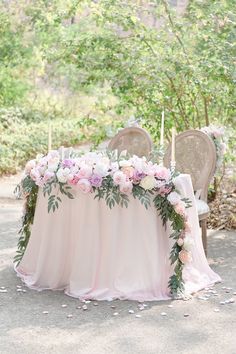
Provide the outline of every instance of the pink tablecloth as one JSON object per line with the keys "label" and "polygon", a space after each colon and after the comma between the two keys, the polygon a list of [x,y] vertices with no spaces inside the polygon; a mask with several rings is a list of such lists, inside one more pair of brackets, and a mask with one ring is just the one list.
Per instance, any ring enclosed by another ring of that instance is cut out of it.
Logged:
{"label": "pink tablecloth", "polygon": [[[168,281],[172,271],[169,259],[171,244],[169,237],[170,229],[165,230],[159,217],[154,207],[147,209],[131,196],[128,209],[115,206],[111,211],[104,201],[93,200],[94,194],[86,195],[79,193],[73,201],[64,196],[63,202],[55,213],[48,214],[47,207],[47,200],[40,190],[38,198],[34,222],[30,239],[23,258],[17,269],[17,273],[29,287],[39,290],[48,289],[63,289],[67,295],[84,299],[110,300],[114,298],[137,300],[141,301],[169,299]],[[188,209],[189,220],[192,226],[192,237],[194,242],[192,249],[193,261],[184,267],[184,279],[187,293],[193,293],[220,280],[219,276],[210,269],[203,250],[194,196],[190,177],[186,175],[181,175],[176,178],[176,183],[183,197],[191,199],[193,206]]]}

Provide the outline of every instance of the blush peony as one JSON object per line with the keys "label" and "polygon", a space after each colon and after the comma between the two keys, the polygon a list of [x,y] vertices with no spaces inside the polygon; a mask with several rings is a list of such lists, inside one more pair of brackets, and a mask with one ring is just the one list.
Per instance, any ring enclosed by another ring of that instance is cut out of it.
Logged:
{"label": "blush peony", "polygon": [[120,192],[126,194],[131,194],[133,187],[133,185],[131,181],[127,181],[123,183],[120,186]]}
{"label": "blush peony", "polygon": [[174,209],[176,213],[182,216],[185,216],[185,203],[181,201],[179,201],[175,206],[174,204]]}
{"label": "blush peony", "polygon": [[87,194],[87,193],[91,192],[92,187],[90,182],[86,179],[80,179],[77,184],[78,189],[84,193]]}
{"label": "blush peony", "polygon": [[191,253],[185,250],[181,250],[179,253],[179,257],[180,261],[184,264],[188,263],[192,261],[192,257]]}
{"label": "blush peony", "polygon": [[120,185],[125,183],[126,181],[126,176],[122,171],[118,171],[114,173],[113,177],[113,181],[115,185]]}

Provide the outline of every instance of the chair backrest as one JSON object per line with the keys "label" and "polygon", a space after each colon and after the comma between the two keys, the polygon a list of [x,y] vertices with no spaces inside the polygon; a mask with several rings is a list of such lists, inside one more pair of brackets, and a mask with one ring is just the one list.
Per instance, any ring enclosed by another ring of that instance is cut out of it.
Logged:
{"label": "chair backrest", "polygon": [[111,140],[108,146],[108,149],[113,150],[117,149],[119,153],[125,150],[131,155],[136,155],[140,157],[144,156],[148,157],[152,149],[153,143],[150,136],[147,131],[139,127],[129,127],[123,129],[116,134]]}
{"label": "chair backrest", "polygon": [[[207,194],[209,185],[212,178],[214,174],[216,166],[216,149],[214,144],[210,137],[206,134],[200,131],[196,130],[188,130],[176,136],[175,144],[175,148],[176,170],[182,173],[186,173],[191,175],[193,186],[195,192],[197,197],[207,202]],[[170,166],[171,152],[171,143],[168,147],[164,157],[164,164],[167,168]]]}

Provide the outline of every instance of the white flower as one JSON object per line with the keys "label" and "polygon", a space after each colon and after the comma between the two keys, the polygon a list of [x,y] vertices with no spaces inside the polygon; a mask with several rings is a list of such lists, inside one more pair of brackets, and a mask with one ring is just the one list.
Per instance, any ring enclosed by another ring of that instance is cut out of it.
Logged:
{"label": "white flower", "polygon": [[179,203],[181,199],[179,194],[176,192],[172,192],[167,196],[167,200],[171,203],[169,204],[175,205]]}
{"label": "white flower", "polygon": [[119,166],[118,162],[112,162],[111,165],[111,172],[114,173],[119,170]]}
{"label": "white flower", "polygon": [[193,245],[194,245],[193,239],[190,237],[185,237],[184,240],[184,249],[188,251],[189,251],[191,250]]}
{"label": "white flower", "polygon": [[58,156],[55,156],[51,157],[48,161],[48,170],[51,172],[55,172],[57,170],[59,163],[60,160]]}
{"label": "white flower", "polygon": [[121,167],[130,167],[131,165],[131,164],[130,160],[123,160],[119,161],[120,168]]}
{"label": "white flower", "polygon": [[108,172],[109,166],[103,163],[97,163],[94,168],[94,174],[96,174],[102,177],[104,177],[108,175]]}
{"label": "white flower", "polygon": [[28,161],[25,167],[25,173],[28,174],[29,174],[32,169],[35,168],[36,165],[36,161],[35,160],[31,160],[29,161]]}
{"label": "white flower", "polygon": [[154,188],[155,186],[156,188],[156,180],[154,176],[147,176],[143,178],[140,183],[140,186],[146,190],[150,190]]}
{"label": "white flower", "polygon": [[70,169],[68,168],[62,169],[64,168],[60,168],[57,172],[56,174],[59,182],[62,183],[66,183],[68,179],[70,176]]}

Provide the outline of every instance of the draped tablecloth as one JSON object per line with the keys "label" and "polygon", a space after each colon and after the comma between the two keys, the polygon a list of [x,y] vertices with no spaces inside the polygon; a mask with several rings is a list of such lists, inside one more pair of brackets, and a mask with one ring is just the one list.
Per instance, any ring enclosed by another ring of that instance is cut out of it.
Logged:
{"label": "draped tablecloth", "polygon": [[[117,206],[109,209],[104,200],[94,200],[94,195],[77,192],[76,198],[72,200],[64,196],[58,210],[53,213],[48,213],[47,208],[48,198],[43,196],[41,189],[38,196],[33,226],[30,239],[24,255],[16,271],[28,287],[39,290],[47,289],[64,290],[66,294],[83,299],[110,300],[115,298],[145,301],[170,299],[168,281],[172,271],[169,258],[173,240],[169,239],[170,227],[164,228],[161,219],[153,205],[147,211],[138,199],[134,199],[131,195],[128,208]],[[188,219],[192,227],[191,236],[193,240],[192,251],[192,262],[184,266],[183,276],[187,293],[192,293],[221,280],[219,276],[210,269],[203,249],[195,201],[190,175],[180,175],[175,179],[175,184],[183,197],[190,198],[193,207],[187,209]]]}

